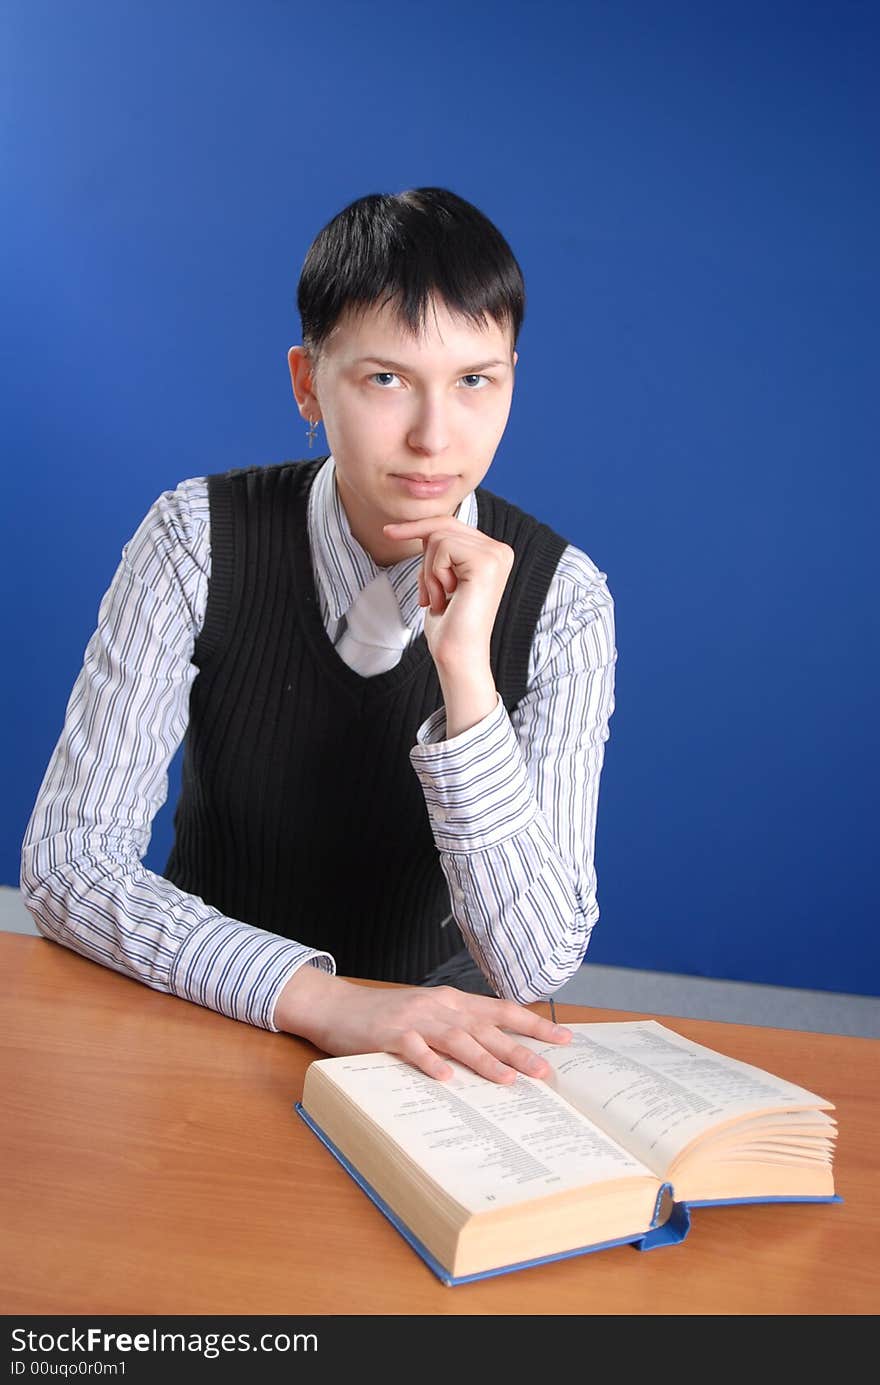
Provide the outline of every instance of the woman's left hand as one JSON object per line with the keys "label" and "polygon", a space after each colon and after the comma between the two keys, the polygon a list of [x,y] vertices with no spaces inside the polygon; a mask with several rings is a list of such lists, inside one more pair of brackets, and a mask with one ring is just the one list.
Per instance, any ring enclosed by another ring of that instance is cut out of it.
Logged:
{"label": "woman's left hand", "polygon": [[420,606],[426,606],[424,626],[429,649],[436,664],[464,666],[476,658],[487,663],[491,636],[500,603],[515,557],[513,548],[449,515],[385,524],[384,531],[388,538],[410,541],[420,537],[423,545],[423,560],[419,575]]}

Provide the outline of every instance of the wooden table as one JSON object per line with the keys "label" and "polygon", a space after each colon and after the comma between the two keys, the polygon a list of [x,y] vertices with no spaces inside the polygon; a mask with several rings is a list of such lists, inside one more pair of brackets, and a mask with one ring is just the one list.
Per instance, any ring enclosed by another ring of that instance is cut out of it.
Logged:
{"label": "wooden table", "polygon": [[[293,1112],[307,1065],[319,1053],[306,1041],[261,1031],[133,982],[42,938],[0,933],[2,989],[2,1171],[0,1311],[5,1314],[311,1314],[410,1315],[865,1314],[880,1311],[880,1220],[876,1158],[880,1132],[875,1096],[880,1065],[880,1041],[666,1017],[660,1021],[688,1037],[814,1090],[836,1104],[840,1130],[836,1180],[842,1205],[775,1204],[695,1210],[690,1237],[681,1245],[640,1254],[626,1246],[455,1288],[444,1288]],[[630,1013],[559,1005],[562,1021],[638,1018]]]}

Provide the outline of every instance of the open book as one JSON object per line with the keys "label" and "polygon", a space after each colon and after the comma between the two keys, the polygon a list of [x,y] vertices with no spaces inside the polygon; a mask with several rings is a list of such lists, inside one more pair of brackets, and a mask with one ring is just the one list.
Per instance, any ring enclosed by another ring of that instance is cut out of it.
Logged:
{"label": "open book", "polygon": [[315,1060],[308,1068],[298,1112],[446,1285],[628,1242],[642,1249],[683,1240],[689,1225],[688,1207],[723,1202],[836,1201],[831,1163],[836,1129],[831,1103],[791,1083],[688,1040],[655,1021],[572,1024],[573,1038],[565,1047],[522,1038],[553,1066],[549,1080],[518,1076],[512,1085],[494,1084],[449,1059],[455,1075],[442,1084],[394,1056],[382,1053]]}

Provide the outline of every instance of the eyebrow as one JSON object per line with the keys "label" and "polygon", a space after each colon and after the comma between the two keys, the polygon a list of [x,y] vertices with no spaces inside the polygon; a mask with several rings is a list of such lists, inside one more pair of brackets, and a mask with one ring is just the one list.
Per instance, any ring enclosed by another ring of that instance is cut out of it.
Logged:
{"label": "eyebrow", "polygon": [[[353,362],[354,366],[371,363],[397,371],[411,372],[412,367],[385,359],[367,356],[358,359]],[[500,359],[484,362],[480,364],[466,367],[458,371],[458,375],[476,373],[485,369],[497,366],[508,366],[510,362]]]}

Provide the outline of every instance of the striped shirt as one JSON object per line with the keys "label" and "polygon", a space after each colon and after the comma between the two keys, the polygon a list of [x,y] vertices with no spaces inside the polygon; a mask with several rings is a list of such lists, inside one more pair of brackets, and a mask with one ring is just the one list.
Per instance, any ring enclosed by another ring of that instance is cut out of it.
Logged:
{"label": "striped shirt", "polygon": [[[39,791],[22,847],[22,895],[42,934],[148,985],[273,1031],[275,1006],[282,988],[304,962],[335,972],[332,955],[233,919],[143,866],[154,816],[168,795],[168,766],[186,731],[190,689],[198,671],[190,659],[205,616],[211,561],[207,478],[188,479],[158,498],[123,551],[68,703],[63,728]],[[419,779],[455,918],[472,955],[501,995],[527,1002],[553,994],[580,966],[598,913],[594,848],[599,783],[614,695],[615,650],[613,604],[605,578],[587,555],[569,543],[561,557],[538,620],[530,654],[527,693],[509,716],[501,699],[482,721],[448,741],[442,706],[419,727],[409,758]],[[309,543],[325,629],[336,644],[355,595],[381,571],[352,534],[337,489],[332,455],[311,487],[307,520]],[[422,554],[385,568],[413,638],[424,628],[417,583]],[[460,522],[475,526],[477,497],[470,491],[455,513]]]}

